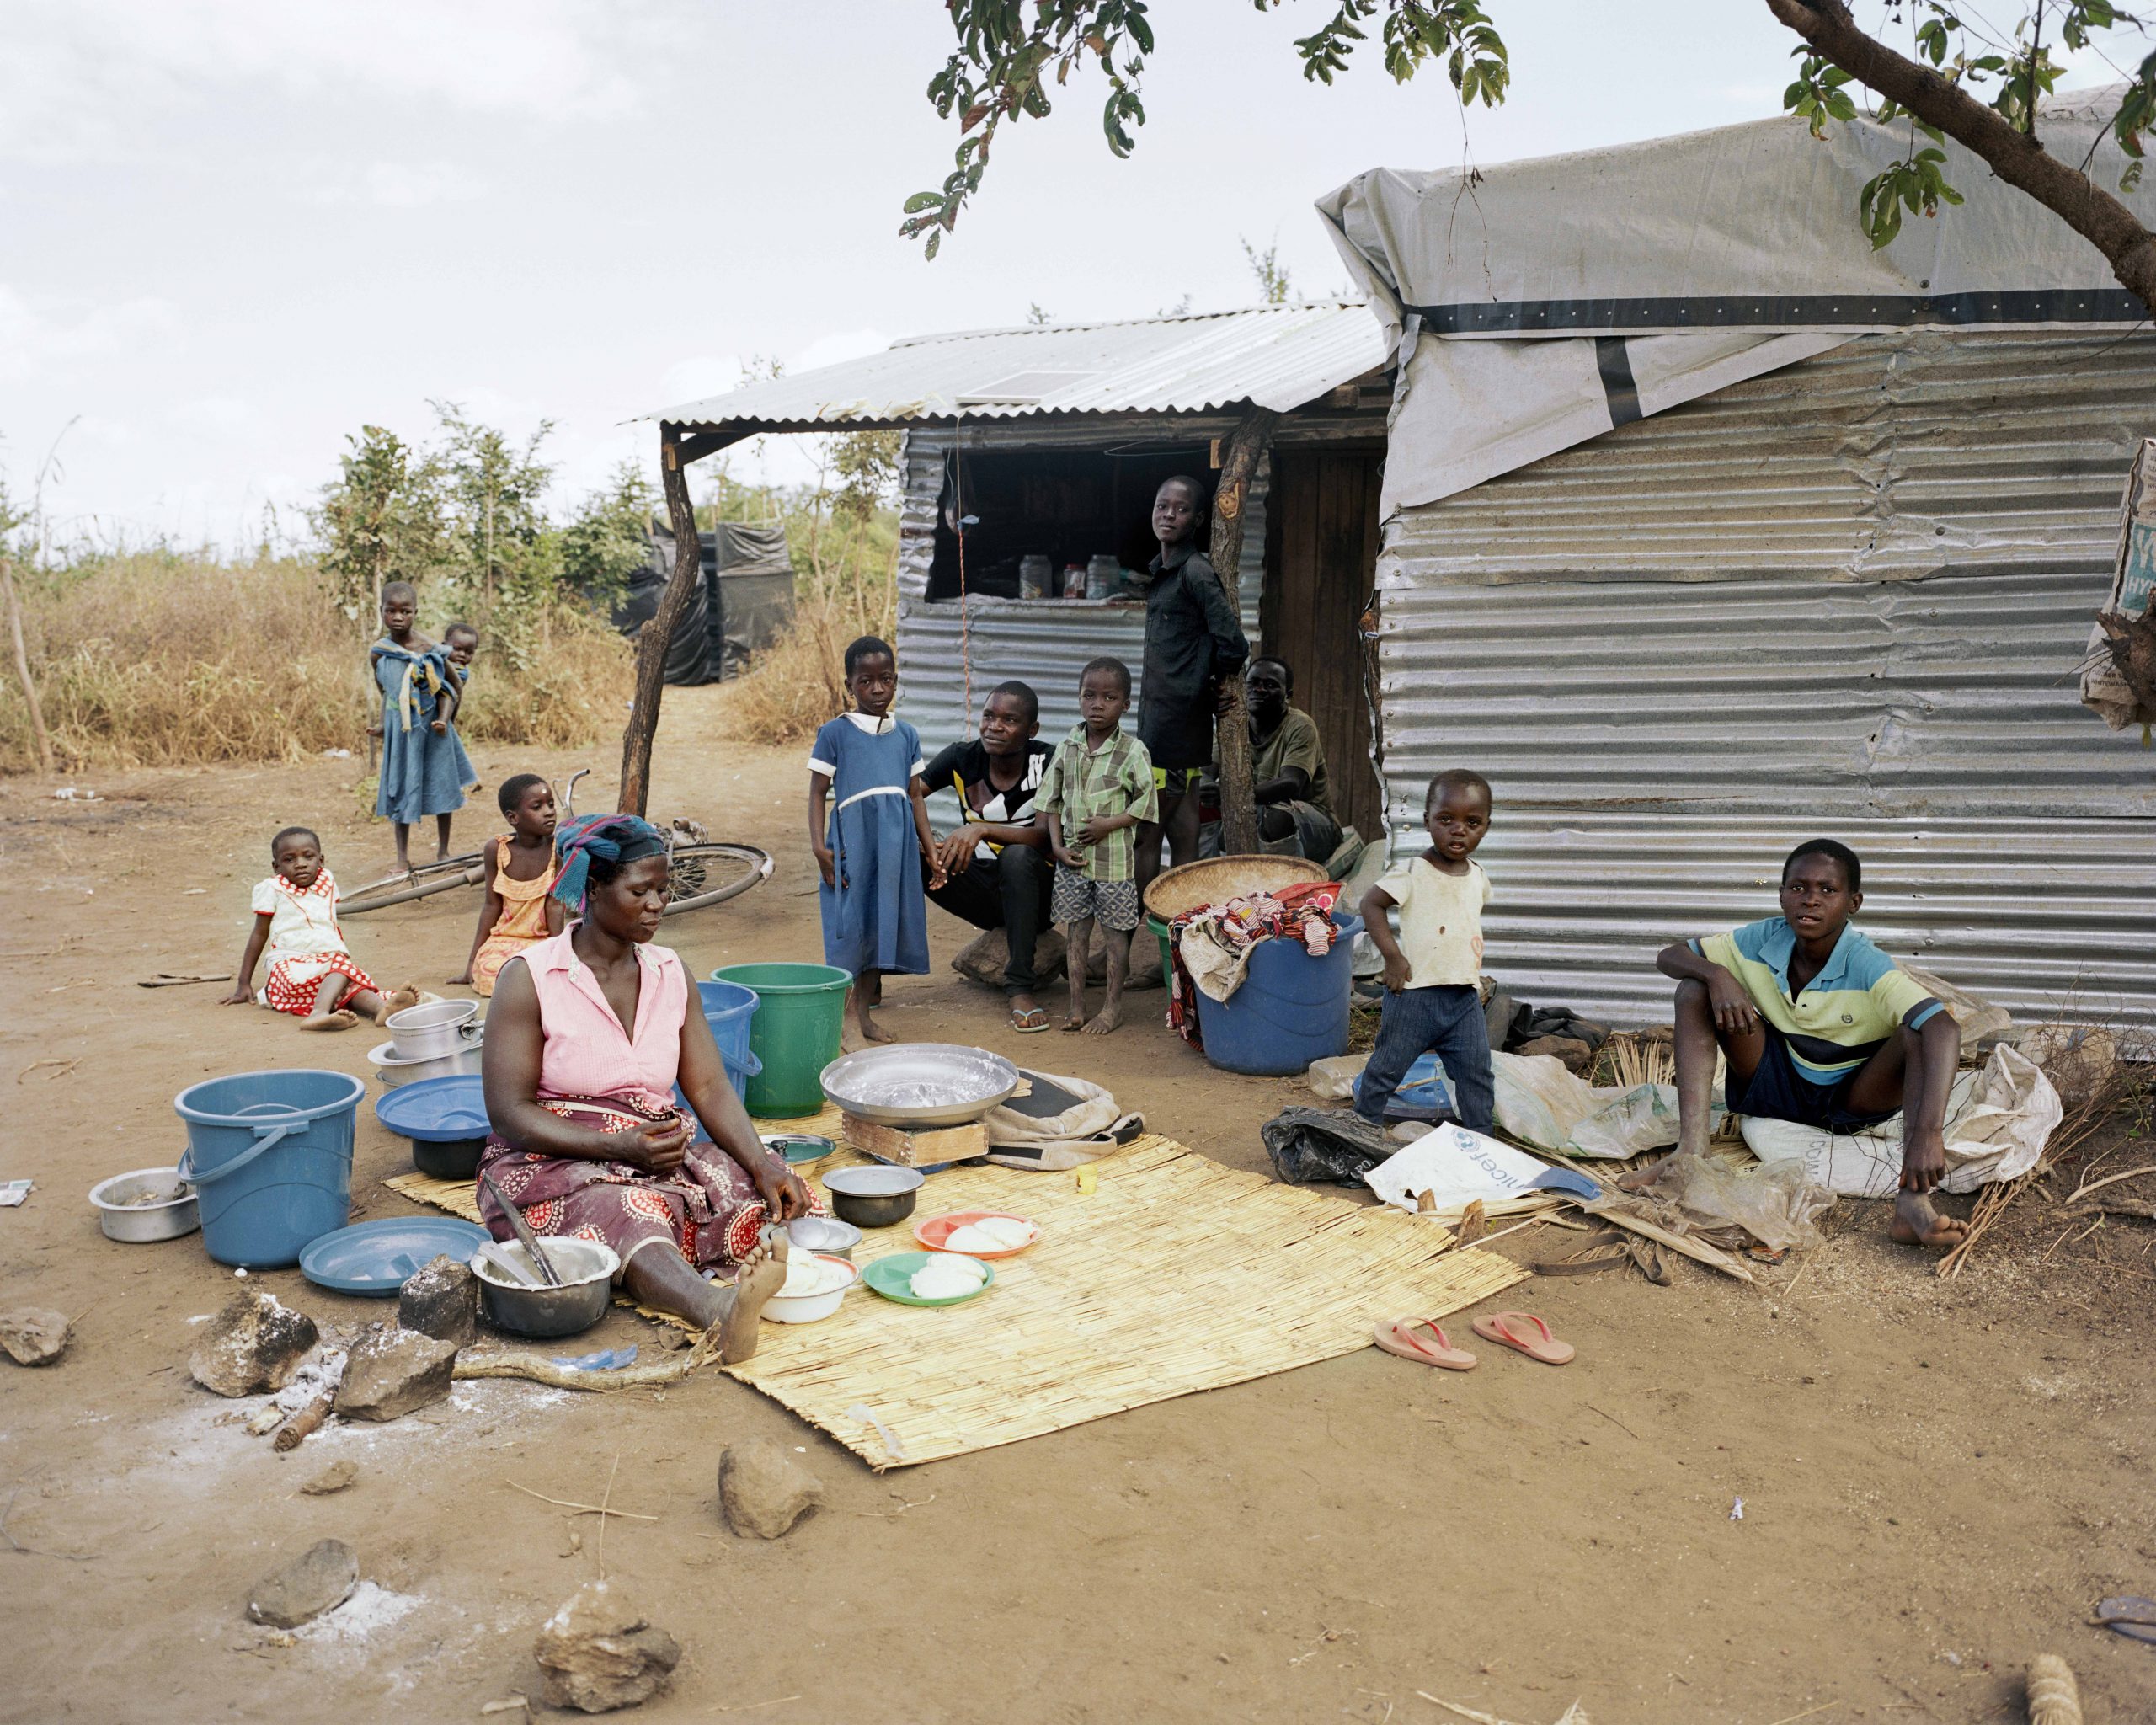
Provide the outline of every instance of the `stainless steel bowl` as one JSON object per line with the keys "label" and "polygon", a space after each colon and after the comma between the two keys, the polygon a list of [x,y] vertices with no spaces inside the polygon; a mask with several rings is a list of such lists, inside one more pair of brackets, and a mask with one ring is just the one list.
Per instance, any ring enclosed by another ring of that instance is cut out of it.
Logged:
{"label": "stainless steel bowl", "polygon": [[[180,1237],[200,1228],[198,1199],[194,1185],[180,1182],[176,1166],[137,1170],[109,1178],[91,1188],[88,1200],[99,1213],[101,1229],[109,1238],[128,1243],[141,1243]],[[152,1204],[130,1204],[130,1199],[175,1189],[183,1195]]]}
{"label": "stainless steel bowl", "polygon": [[[469,1264],[479,1280],[488,1317],[499,1329],[535,1338],[557,1338],[576,1334],[595,1325],[606,1314],[611,1295],[611,1278],[621,1266],[614,1251],[600,1242],[563,1237],[545,1237],[542,1247],[565,1284],[559,1287],[525,1288],[510,1284],[483,1255],[475,1253]],[[519,1242],[498,1242],[495,1249],[527,1267],[531,1262]]]}
{"label": "stainless steel bowl", "polygon": [[483,1043],[475,1038],[457,1052],[438,1059],[409,1060],[396,1056],[393,1043],[384,1042],[371,1050],[367,1059],[376,1067],[377,1079],[388,1089],[424,1079],[444,1076],[478,1075],[482,1069]]}
{"label": "stainless steel bowl", "polygon": [[1021,1081],[1017,1067],[1005,1057],[976,1047],[937,1044],[903,1044],[867,1049],[841,1057],[824,1068],[819,1078],[826,1097],[841,1108],[865,1119],[905,1129],[959,1124],[979,1119],[1013,1095]]}
{"label": "stainless steel bowl", "polygon": [[851,1167],[824,1174],[822,1180],[838,1218],[862,1228],[891,1226],[912,1214],[925,1177],[915,1169],[887,1165]]}
{"label": "stainless steel bowl", "polygon": [[862,1238],[862,1230],[848,1222],[833,1218],[811,1215],[798,1218],[787,1225],[788,1236],[795,1247],[810,1253],[841,1258],[851,1263],[854,1248]]}
{"label": "stainless steel bowl", "polygon": [[403,1060],[428,1060],[451,1057],[481,1038],[483,1027],[474,1023],[479,1009],[477,1001],[434,1001],[411,1007],[391,1015],[383,1023],[390,1034],[395,1056]]}

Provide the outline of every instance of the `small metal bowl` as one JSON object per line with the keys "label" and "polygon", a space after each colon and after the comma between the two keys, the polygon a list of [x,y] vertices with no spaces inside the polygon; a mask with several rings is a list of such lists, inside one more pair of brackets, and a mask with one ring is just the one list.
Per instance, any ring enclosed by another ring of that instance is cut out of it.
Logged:
{"label": "small metal bowl", "polygon": [[798,1218],[787,1225],[788,1236],[795,1247],[813,1254],[840,1258],[851,1262],[853,1252],[863,1236],[861,1229],[848,1222],[828,1217],[809,1215]]}
{"label": "small metal bowl", "polygon": [[[594,1326],[606,1316],[611,1293],[611,1279],[621,1265],[614,1251],[600,1242],[552,1236],[542,1241],[548,1261],[565,1279],[560,1287],[524,1288],[510,1284],[483,1255],[475,1254],[469,1264],[480,1283],[488,1317],[499,1329],[535,1338],[557,1338],[576,1334]],[[530,1261],[520,1242],[497,1243],[497,1250],[527,1266]]]}
{"label": "small metal bowl", "polygon": [[840,1219],[862,1228],[879,1228],[894,1225],[912,1214],[925,1177],[915,1169],[880,1164],[874,1167],[842,1168],[824,1175],[822,1183],[831,1196],[832,1208]]}
{"label": "small metal bowl", "polygon": [[[101,1229],[108,1238],[128,1243],[145,1243],[183,1236],[199,1230],[200,1224],[197,1196],[193,1184],[180,1182],[176,1166],[138,1170],[112,1177],[93,1186],[88,1197],[99,1213]],[[176,1190],[182,1195],[154,1204],[129,1203],[147,1193]]]}

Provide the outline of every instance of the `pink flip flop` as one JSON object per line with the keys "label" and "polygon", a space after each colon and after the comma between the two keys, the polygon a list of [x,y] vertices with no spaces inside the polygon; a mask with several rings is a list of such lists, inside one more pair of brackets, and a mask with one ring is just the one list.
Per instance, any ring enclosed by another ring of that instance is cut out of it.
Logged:
{"label": "pink flip flop", "polygon": [[[1472,1370],[1478,1363],[1476,1354],[1451,1346],[1444,1331],[1433,1319],[1389,1321],[1377,1326],[1373,1340],[1380,1349],[1406,1359],[1451,1370]],[[1415,1333],[1421,1330],[1434,1339],[1434,1343]]]}
{"label": "pink flip flop", "polygon": [[[1534,1314],[1518,1311],[1502,1311],[1472,1321],[1473,1332],[1485,1339],[1513,1349],[1542,1363],[1561,1366],[1575,1359],[1576,1351],[1572,1345],[1555,1338],[1547,1323]],[[1532,1324],[1540,1335],[1524,1333],[1518,1327]]]}

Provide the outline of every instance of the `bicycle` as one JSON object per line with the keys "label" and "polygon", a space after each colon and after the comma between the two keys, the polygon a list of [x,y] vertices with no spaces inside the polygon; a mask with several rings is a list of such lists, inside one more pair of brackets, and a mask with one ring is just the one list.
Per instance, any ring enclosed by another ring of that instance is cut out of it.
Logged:
{"label": "bicycle", "polygon": [[[775,864],[767,852],[751,845],[709,840],[700,824],[677,817],[667,829],[670,900],[663,914],[670,916],[725,902],[748,891],[771,874]],[[484,880],[483,852],[474,852],[421,864],[363,887],[339,900],[339,915],[362,915],[466,885],[480,885]],[[573,820],[574,785],[591,770],[580,768],[566,781],[561,799],[561,820]]]}

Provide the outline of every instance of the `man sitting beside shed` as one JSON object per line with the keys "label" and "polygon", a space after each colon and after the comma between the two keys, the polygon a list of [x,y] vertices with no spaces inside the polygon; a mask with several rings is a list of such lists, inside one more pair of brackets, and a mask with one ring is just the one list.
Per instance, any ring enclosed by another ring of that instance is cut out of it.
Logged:
{"label": "man sitting beside shed", "polygon": [[1716,1052],[1727,1057],[1726,1105],[1732,1114],[1787,1120],[1838,1134],[1860,1132],[1903,1114],[1903,1161],[1891,1238],[1945,1252],[1967,1238],[1967,1224],[1937,1212],[1930,1195],[1945,1171],[1945,1114],[1960,1055],[1960,1029],[1945,1006],[1849,923],[1862,904],[1860,861],[1845,845],[1817,838],[1793,850],[1783,866],[1780,916],[1664,948],[1657,966],[1677,982],[1674,1024],[1681,1137],[1673,1155],[1620,1181],[1627,1188],[1652,1190],[1683,1175],[1682,1158],[1706,1155]]}
{"label": "man sitting beside shed", "polygon": [[927,889],[931,901],[982,930],[1004,929],[1008,953],[1005,973],[1012,1027],[1024,1034],[1046,1030],[1049,1019],[1033,996],[1038,980],[1033,967],[1052,873],[1045,827],[1038,824],[1033,804],[1054,750],[1038,740],[1038,701],[1034,691],[1022,681],[1001,683],[986,697],[977,739],[948,745],[928,762],[921,773],[930,795],[955,790],[961,802],[962,824],[937,844],[947,884]]}
{"label": "man sitting beside shed", "polygon": [[1331,809],[1323,748],[1314,718],[1292,704],[1293,670],[1283,659],[1262,657],[1251,660],[1246,673],[1245,694],[1252,753],[1252,774],[1260,836],[1268,852],[1298,855],[1322,863],[1333,855],[1343,836]]}

